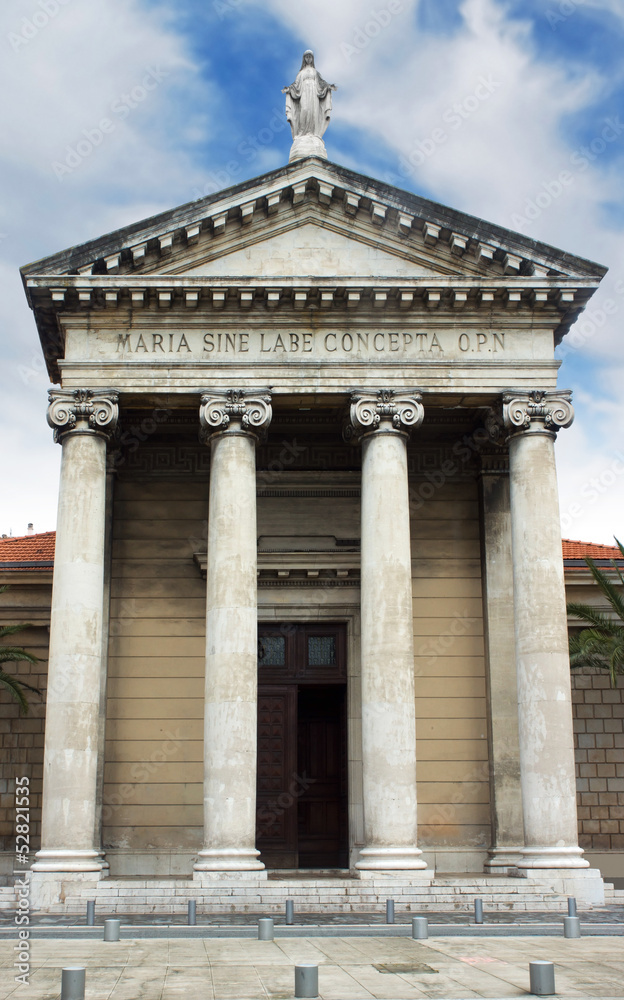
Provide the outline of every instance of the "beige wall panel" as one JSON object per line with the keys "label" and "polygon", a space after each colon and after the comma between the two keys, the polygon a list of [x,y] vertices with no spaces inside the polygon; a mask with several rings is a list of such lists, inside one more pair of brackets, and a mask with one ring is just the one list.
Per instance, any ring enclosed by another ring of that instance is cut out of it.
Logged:
{"label": "beige wall panel", "polygon": [[[203,825],[203,808],[202,804],[189,805],[182,807],[178,805],[138,805],[129,800],[126,804],[114,807],[114,826],[134,826],[138,828],[152,826],[179,826],[188,825],[197,827]],[[188,822],[184,824],[180,824],[180,817],[183,813]]]}
{"label": "beige wall panel", "polygon": [[478,516],[478,504],[477,500],[457,499],[441,499],[433,501],[417,509],[414,504],[410,505],[413,516],[421,523],[427,523],[440,520],[465,521],[466,523],[476,520]]}
{"label": "beige wall panel", "polygon": [[[482,587],[480,578],[469,577],[465,578],[460,576],[445,579],[420,577],[412,578],[413,599],[428,598],[445,598],[449,597],[464,598],[482,598]],[[463,560],[459,565],[463,568]]]}
{"label": "beige wall panel", "polygon": [[431,824],[423,827],[419,825],[419,844],[423,849],[430,848],[454,847],[463,848],[469,847],[485,849],[489,846],[489,824],[472,825],[468,824],[447,825],[441,824]]}
{"label": "beige wall panel", "polygon": [[[169,741],[173,738],[187,740],[201,740],[203,736],[203,720],[172,717],[166,720],[160,719],[107,719],[107,740],[132,743],[136,741],[154,741],[153,751],[157,751],[163,742]],[[128,753],[119,755],[117,759],[132,759],[132,749],[128,747]]]}
{"label": "beige wall panel", "polygon": [[331,534],[341,537],[359,537],[360,533],[359,504],[352,498],[300,498],[294,497],[266,498],[258,497],[258,534],[285,535],[296,533],[309,534]]}
{"label": "beige wall panel", "polygon": [[168,826],[137,827],[133,825],[125,826],[120,825],[112,827],[105,831],[108,839],[105,843],[105,847],[113,848],[160,850],[200,850],[203,840],[203,824],[196,826],[182,827],[178,825]]}
{"label": "beige wall panel", "polygon": [[488,758],[488,748],[486,739],[482,738],[470,739],[446,739],[438,740],[427,738],[420,738],[417,729],[417,761],[423,763],[438,762],[442,766],[451,761],[461,762],[472,768],[479,769]]}
{"label": "beige wall panel", "polygon": [[489,784],[487,780],[476,781],[472,779],[452,781],[419,781],[419,808],[432,804],[443,804],[461,801],[465,805],[487,805],[489,801]]}
{"label": "beige wall panel", "polygon": [[170,558],[177,561],[188,559],[189,565],[193,565],[192,558],[194,553],[206,549],[206,533],[204,528],[195,535],[191,534],[187,537],[170,539],[166,538],[142,539],[113,538],[112,553],[113,560],[148,560],[152,558],[156,560],[166,560]]}
{"label": "beige wall panel", "polygon": [[486,698],[485,681],[482,677],[471,675],[464,677],[453,677],[449,682],[449,677],[443,675],[428,677],[416,675],[415,682],[417,709],[419,709],[419,700],[424,699],[443,699],[450,696],[457,699],[470,698],[478,698],[482,699]]}
{"label": "beige wall panel", "polygon": [[[203,705],[195,698],[180,698],[174,697],[153,699],[144,697],[139,699],[119,698],[108,698],[108,720],[125,719],[134,719],[139,725],[143,720],[176,719],[203,719]],[[172,693],[178,694],[173,683],[171,683]]]}
{"label": "beige wall panel", "polygon": [[189,784],[198,783],[201,787],[203,780],[203,762],[200,758],[196,761],[182,761],[167,759],[163,760],[159,759],[152,760],[148,758],[144,761],[108,762],[105,768],[104,779],[106,785],[134,782],[141,778],[152,783],[162,783],[166,784],[185,783]]}
{"label": "beige wall panel", "polygon": [[115,489],[115,504],[129,501],[144,502],[148,500],[171,502],[188,502],[204,500],[208,500],[209,484],[207,479],[201,480],[194,477],[183,481],[172,479],[159,479],[150,477],[128,480],[120,478]]}
{"label": "beige wall panel", "polygon": [[164,498],[159,500],[155,499],[127,500],[116,501],[114,505],[114,515],[117,521],[132,522],[141,522],[145,520],[161,521],[165,520],[169,521],[202,522],[207,516],[208,510],[207,499],[188,500]]}
{"label": "beige wall panel", "polygon": [[104,783],[104,802],[116,802],[115,795],[120,793],[124,798],[124,807],[137,806],[164,806],[168,808],[172,806],[201,806],[203,799],[203,786],[201,781],[197,783],[181,782],[166,783],[153,781],[125,783],[119,779],[111,783]]}
{"label": "beige wall panel", "polygon": [[417,723],[418,736],[422,740],[428,738],[436,740],[450,739],[469,740],[483,739],[487,746],[487,736],[485,719],[421,719]]}
{"label": "beige wall panel", "polygon": [[142,618],[142,620],[154,618],[163,622],[170,617],[180,617],[184,615],[201,619],[205,613],[205,598],[188,598],[180,599],[172,596],[168,598],[151,599],[127,598],[111,600],[111,618],[124,617]]}
{"label": "beige wall panel", "polygon": [[[483,637],[478,635],[456,635],[440,633],[436,635],[414,635],[416,661],[423,657],[430,667],[437,663],[436,673],[441,672],[441,664],[452,656],[458,658],[463,656],[474,657],[483,657]],[[451,647],[445,640],[453,638],[453,643]],[[417,661],[415,669],[419,666]]]}
{"label": "beige wall panel", "polygon": [[[435,678],[480,677],[479,668],[482,661],[482,655],[450,655],[433,655],[424,653],[421,655],[418,650],[415,659],[415,678],[430,677]],[[470,639],[472,643],[480,640]],[[429,648],[429,644],[425,647],[423,643],[423,648]],[[457,647],[452,647],[454,652]]]}
{"label": "beige wall panel", "polygon": [[[456,650],[456,643],[463,639],[477,638],[483,635],[483,625],[482,618],[475,618],[455,612],[454,617],[439,617],[434,619],[429,617],[414,617],[414,639],[427,637],[440,640],[435,644],[436,655],[460,655]],[[453,613],[453,605],[449,603],[448,611]]]}
{"label": "beige wall panel", "polygon": [[455,784],[452,790],[448,790],[449,797],[438,803],[427,803],[419,804],[419,826],[447,825],[452,824],[458,826],[488,826],[490,819],[488,802],[480,803],[467,802],[459,798],[462,793],[462,784]]}
{"label": "beige wall panel", "polygon": [[[425,760],[421,758],[418,762],[418,779],[423,785],[430,783],[474,782],[475,781],[482,782],[487,785],[489,778],[488,764],[486,760],[465,760],[461,758],[454,760]],[[421,797],[420,801],[426,801]],[[478,801],[487,801],[479,799]]]}
{"label": "beige wall panel", "polygon": [[482,604],[480,595],[473,597],[455,597],[449,594],[446,599],[437,597],[414,597],[412,604],[414,617],[420,619],[428,619],[441,620],[448,617],[449,612],[461,619],[472,618],[482,620]]}
{"label": "beige wall panel", "polygon": [[451,563],[437,558],[423,558],[419,555],[412,558],[412,573],[413,579],[423,579],[450,578],[454,580],[458,578],[474,578],[481,579],[481,570],[480,557],[456,559]]}
{"label": "beige wall panel", "polygon": [[[159,752],[160,743],[169,739],[162,734],[161,741],[141,740],[127,741],[129,745],[109,739],[106,744],[106,757],[107,765],[154,762],[162,759],[164,751]],[[166,759],[172,762],[178,761],[183,762],[203,763],[203,732],[199,739],[192,740],[177,724],[172,724],[170,731],[177,739],[178,745]],[[124,752],[123,758],[119,753],[123,748]]]}
{"label": "beige wall panel", "polygon": [[[172,684],[170,676],[156,678],[148,676],[143,678],[122,677],[109,678],[108,691],[109,700],[126,700],[133,701],[144,698],[165,700],[171,706]],[[203,678],[186,676],[176,679],[174,692],[176,699],[190,699],[202,701],[204,693],[203,688]]]}
{"label": "beige wall panel", "polygon": [[[205,622],[203,618],[193,618],[181,617],[176,619],[170,618],[162,622],[155,619],[148,620],[127,618],[117,619],[112,630],[113,636],[126,637],[142,637],[153,638],[164,637],[179,638],[180,643],[189,638],[192,642],[196,638],[204,639],[205,633]],[[203,645],[201,653],[205,652]],[[169,655],[163,653],[155,655]]]}
{"label": "beige wall panel", "polygon": [[205,640],[203,634],[196,637],[182,635],[182,624],[179,632],[173,635],[159,634],[157,629],[146,635],[129,634],[125,637],[120,629],[118,634],[113,634],[110,641],[110,656],[163,657],[167,656],[183,659],[187,657],[199,657],[205,655]]}
{"label": "beige wall panel", "polygon": [[481,719],[485,718],[486,707],[484,698],[463,698],[447,697],[427,698],[417,697],[416,702],[416,719]]}
{"label": "beige wall panel", "polygon": [[412,541],[412,556],[414,560],[433,558],[439,561],[442,560],[455,562],[464,559],[475,559],[479,557],[479,542],[475,539],[461,539],[457,540],[445,539],[438,539],[433,536]]}
{"label": "beige wall panel", "polygon": [[433,537],[446,540],[452,539],[456,540],[475,539],[479,538],[479,525],[477,521],[445,518],[447,519],[425,519],[414,521],[412,529],[412,539],[416,541]]}
{"label": "beige wall panel", "polygon": [[[112,658],[109,662],[109,682],[125,679],[132,680],[136,678],[152,678],[158,681],[164,678],[169,682],[171,675],[171,661],[169,657],[157,657],[120,657]],[[203,681],[205,669],[204,656],[192,657],[186,656],[185,661],[185,671],[187,679],[197,685],[199,680],[198,690],[203,698]]]}
{"label": "beige wall panel", "polygon": [[[192,556],[188,555],[181,559],[112,559],[112,575],[115,581],[125,580],[157,578],[191,578],[189,571],[189,565],[192,561]],[[192,564],[198,579],[200,578],[199,570]]]}
{"label": "beige wall panel", "polygon": [[122,520],[117,523],[115,530],[115,541],[142,541],[146,539],[154,540],[156,547],[161,539],[166,538],[169,543],[174,539],[184,540],[190,547],[198,544],[195,540],[202,536],[205,521],[179,519],[173,520],[147,519],[141,520]]}
{"label": "beige wall panel", "polygon": [[[111,597],[115,599],[170,599],[172,584],[171,579],[168,575],[153,573],[141,578],[112,578]],[[204,602],[205,583],[201,578],[199,571],[196,571],[196,578],[190,577],[187,569],[183,577],[176,577],[175,592],[177,598],[193,598]]]}

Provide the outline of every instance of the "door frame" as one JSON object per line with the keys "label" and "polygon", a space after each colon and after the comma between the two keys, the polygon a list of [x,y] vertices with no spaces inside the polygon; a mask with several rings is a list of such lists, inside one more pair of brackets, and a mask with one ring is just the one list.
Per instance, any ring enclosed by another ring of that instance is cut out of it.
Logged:
{"label": "door frame", "polygon": [[258,626],[275,626],[282,622],[297,624],[344,624],[346,628],[346,691],[347,797],[349,867],[353,869],[364,843],[361,720],[361,681],[360,648],[361,618],[358,587],[356,593],[349,587],[351,600],[345,601],[347,587],[305,587],[307,602],[302,604],[302,590],[294,585],[276,588],[262,587],[258,594]]}

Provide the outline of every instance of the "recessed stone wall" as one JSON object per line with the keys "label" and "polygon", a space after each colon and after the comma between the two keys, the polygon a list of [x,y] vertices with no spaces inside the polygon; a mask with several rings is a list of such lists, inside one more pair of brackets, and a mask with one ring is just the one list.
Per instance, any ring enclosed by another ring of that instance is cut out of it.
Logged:
{"label": "recessed stone wall", "polygon": [[572,695],[573,699],[579,830],[579,843],[585,850],[624,850],[624,685],[612,690],[608,674],[594,669],[585,668],[572,672]]}

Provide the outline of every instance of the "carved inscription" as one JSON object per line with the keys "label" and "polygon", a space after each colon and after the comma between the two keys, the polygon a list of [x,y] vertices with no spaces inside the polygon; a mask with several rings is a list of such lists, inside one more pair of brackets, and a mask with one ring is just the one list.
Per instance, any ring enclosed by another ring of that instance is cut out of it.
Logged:
{"label": "carved inscription", "polygon": [[500,354],[505,352],[505,332],[475,331],[466,332],[450,331],[428,332],[369,331],[293,332],[278,331],[204,332],[194,330],[185,332],[126,332],[118,333],[114,353],[137,357],[173,355],[214,360],[226,356],[245,355],[255,358],[277,359],[292,356],[322,357],[329,360],[348,357],[364,359],[385,357],[401,357],[415,359],[441,359],[474,355]]}

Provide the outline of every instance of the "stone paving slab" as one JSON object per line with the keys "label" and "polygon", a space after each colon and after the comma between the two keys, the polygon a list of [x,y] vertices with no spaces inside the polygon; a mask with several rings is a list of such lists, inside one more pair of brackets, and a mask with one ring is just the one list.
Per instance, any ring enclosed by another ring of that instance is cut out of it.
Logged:
{"label": "stone paving slab", "polygon": [[529,961],[540,959],[554,962],[557,996],[563,1000],[594,998],[613,1000],[624,998],[624,953],[620,939],[598,937],[576,940],[533,938],[432,939],[416,942],[408,938],[385,938],[377,936],[346,938],[336,936],[324,939],[301,937],[264,942],[238,939],[158,940],[125,939],[115,944],[98,941],[31,941],[31,975],[27,987],[13,982],[13,942],[0,942],[0,1000],[58,1000],[62,968],[67,965],[84,965],[87,970],[86,1000],[289,1000],[294,994],[294,964],[303,960],[318,962],[320,1000],[418,1000],[422,998],[510,1000],[529,995]]}

